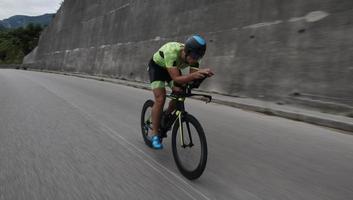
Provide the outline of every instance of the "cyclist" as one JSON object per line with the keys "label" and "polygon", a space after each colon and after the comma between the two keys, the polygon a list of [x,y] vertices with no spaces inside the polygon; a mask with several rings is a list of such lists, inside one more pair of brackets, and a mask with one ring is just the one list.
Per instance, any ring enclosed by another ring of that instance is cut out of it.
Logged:
{"label": "cyclist", "polygon": [[[162,149],[163,147],[158,131],[162,112],[165,102],[166,93],[165,84],[167,82],[169,87],[172,88],[172,92],[180,92],[183,90],[179,87],[194,80],[212,76],[213,72],[209,68],[199,69],[199,60],[204,56],[206,49],[206,41],[199,35],[193,35],[186,40],[185,44],[177,42],[169,42],[163,45],[153,56],[149,63],[148,68],[152,91],[153,91],[155,102],[152,109],[152,132],[150,136],[151,137],[152,147],[155,149]],[[166,112],[168,114],[174,110],[175,102],[170,101],[169,106]],[[180,70],[190,66],[190,70],[188,75],[182,75]]]}

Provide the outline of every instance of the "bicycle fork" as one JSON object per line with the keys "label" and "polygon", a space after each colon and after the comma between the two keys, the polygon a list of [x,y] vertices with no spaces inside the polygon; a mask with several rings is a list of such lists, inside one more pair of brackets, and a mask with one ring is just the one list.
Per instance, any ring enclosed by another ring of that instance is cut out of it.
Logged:
{"label": "bicycle fork", "polygon": [[184,113],[180,112],[182,111],[177,111],[176,113],[178,117],[179,125],[180,141],[181,145],[183,148],[195,146],[194,145],[192,141],[191,133],[189,124],[186,120],[186,124],[189,138],[189,144],[186,145],[185,143],[184,136],[184,129],[182,123],[182,117]]}

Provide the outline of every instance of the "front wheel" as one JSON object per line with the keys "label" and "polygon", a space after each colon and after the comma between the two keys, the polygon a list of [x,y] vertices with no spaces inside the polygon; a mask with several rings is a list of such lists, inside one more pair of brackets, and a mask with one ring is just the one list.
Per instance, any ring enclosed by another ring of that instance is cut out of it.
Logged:
{"label": "front wheel", "polygon": [[207,160],[207,144],[205,135],[203,129],[201,125],[196,118],[188,114],[183,115],[181,121],[181,127],[179,124],[179,120],[177,120],[173,128],[172,135],[172,147],[174,159],[179,170],[185,177],[191,180],[199,178],[202,174],[205,169]]}

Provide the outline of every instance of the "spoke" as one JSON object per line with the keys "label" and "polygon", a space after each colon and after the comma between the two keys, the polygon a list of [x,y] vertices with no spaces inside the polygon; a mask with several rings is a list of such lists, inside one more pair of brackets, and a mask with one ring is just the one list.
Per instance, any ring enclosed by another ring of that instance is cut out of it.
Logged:
{"label": "spoke", "polygon": [[152,126],[151,115],[146,115],[148,116],[146,120],[145,119],[144,123],[145,134],[147,137],[149,130],[152,130]]}
{"label": "spoke", "polygon": [[150,124],[152,124],[151,117],[151,115],[150,115],[145,122],[145,123]]}

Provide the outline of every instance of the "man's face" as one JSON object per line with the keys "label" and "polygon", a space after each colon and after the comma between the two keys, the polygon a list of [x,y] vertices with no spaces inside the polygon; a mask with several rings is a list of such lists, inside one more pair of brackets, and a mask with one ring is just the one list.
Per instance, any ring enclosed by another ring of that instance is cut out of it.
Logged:
{"label": "man's face", "polygon": [[199,59],[192,56],[193,55],[188,55],[186,58],[187,63],[191,65],[196,64],[197,63]]}

